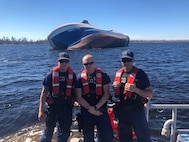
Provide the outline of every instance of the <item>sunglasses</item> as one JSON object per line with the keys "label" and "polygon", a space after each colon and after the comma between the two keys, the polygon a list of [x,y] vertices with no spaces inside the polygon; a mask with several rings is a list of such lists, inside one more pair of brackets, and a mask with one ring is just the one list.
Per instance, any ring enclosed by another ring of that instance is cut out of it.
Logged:
{"label": "sunglasses", "polygon": [[82,65],[86,66],[91,65],[95,62],[92,61],[92,62],[85,63]]}
{"label": "sunglasses", "polygon": [[63,63],[68,63],[70,61],[68,60],[61,60],[58,62]]}
{"label": "sunglasses", "polygon": [[122,58],[121,61],[124,62],[132,62],[132,59],[126,58]]}

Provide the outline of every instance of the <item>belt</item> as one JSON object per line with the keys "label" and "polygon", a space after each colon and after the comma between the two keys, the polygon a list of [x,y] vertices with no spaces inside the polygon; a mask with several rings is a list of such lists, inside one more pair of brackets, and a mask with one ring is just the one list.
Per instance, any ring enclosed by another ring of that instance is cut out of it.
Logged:
{"label": "belt", "polygon": [[53,109],[60,109],[70,106],[68,105],[56,105],[58,106],[54,105],[50,105],[49,107]]}
{"label": "belt", "polygon": [[144,105],[142,104],[136,104],[138,105],[126,106],[120,106],[120,108],[123,108],[125,110],[131,110],[135,111],[140,110],[144,108]]}

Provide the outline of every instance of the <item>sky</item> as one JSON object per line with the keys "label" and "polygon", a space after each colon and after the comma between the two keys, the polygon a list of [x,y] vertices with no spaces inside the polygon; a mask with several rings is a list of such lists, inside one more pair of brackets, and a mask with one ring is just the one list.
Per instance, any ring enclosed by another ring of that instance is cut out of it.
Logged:
{"label": "sky", "polygon": [[90,24],[105,30],[114,30],[129,36],[131,40],[189,40],[189,0],[0,0],[0,38],[5,37],[12,37],[19,38],[26,37],[27,39],[38,40],[48,39],[47,38],[51,31],[62,24],[73,22],[81,22],[86,19]]}

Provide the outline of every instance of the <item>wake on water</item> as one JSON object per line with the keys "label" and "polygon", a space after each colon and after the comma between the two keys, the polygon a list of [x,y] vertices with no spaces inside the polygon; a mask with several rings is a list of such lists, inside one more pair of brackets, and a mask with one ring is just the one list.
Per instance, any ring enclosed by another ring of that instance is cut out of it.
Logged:
{"label": "wake on water", "polygon": [[[18,132],[14,134],[8,136],[1,139],[0,142],[39,142],[41,136],[43,131],[44,125],[45,124],[36,124],[27,128],[25,128]],[[83,142],[83,136],[82,132],[80,132],[76,129],[71,129],[70,138],[69,136],[68,142]],[[57,130],[56,127],[53,135],[52,142],[56,142],[56,136]],[[97,142],[98,141],[95,136],[95,142]],[[115,138],[114,142],[118,141]]]}
{"label": "wake on water", "polygon": [[27,128],[25,128],[18,132],[14,134],[12,134],[1,139],[0,142],[38,142],[43,130],[43,125],[33,125],[35,126],[31,126]]}
{"label": "wake on water", "polygon": [[[21,129],[20,131],[4,137],[0,139],[0,142],[39,142],[41,135],[42,135],[45,123],[44,120],[43,122],[34,124],[35,125],[30,126],[26,128]],[[69,140],[68,138],[68,142],[83,142],[83,136],[82,132],[79,132],[78,126],[78,122],[76,118],[77,115],[80,111],[79,107],[74,107],[73,110],[73,114],[71,130]],[[55,127],[55,130],[53,135],[52,142],[56,142],[56,139],[57,127]],[[96,135],[96,130],[95,133],[95,142],[97,142]]]}
{"label": "wake on water", "polygon": [[[14,134],[8,136],[1,139],[0,142],[39,142],[41,136],[43,131],[44,125],[45,124],[36,124],[27,128],[25,128],[18,132]],[[70,135],[70,137],[68,141],[71,142],[81,142],[83,141],[82,134],[83,133],[77,132],[79,131],[73,129]],[[56,142],[56,136],[57,130],[56,127],[53,135],[53,137],[52,142]]]}

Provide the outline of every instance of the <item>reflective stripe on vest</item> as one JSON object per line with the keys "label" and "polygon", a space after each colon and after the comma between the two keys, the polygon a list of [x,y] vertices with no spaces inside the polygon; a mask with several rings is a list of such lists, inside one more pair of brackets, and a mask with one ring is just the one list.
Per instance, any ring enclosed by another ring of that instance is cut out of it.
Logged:
{"label": "reflective stripe on vest", "polygon": [[[133,68],[127,79],[127,83],[133,84],[135,81],[136,75],[138,71],[139,70],[135,67],[133,67]],[[116,73],[116,75],[114,81],[120,83],[121,79],[121,76],[124,70],[124,68],[119,69]],[[131,96],[132,92],[125,90],[124,90],[123,94],[130,97]],[[119,95],[120,93],[120,88],[119,88],[115,90],[115,95]]]}
{"label": "reflective stripe on vest", "polygon": [[[96,95],[102,95],[102,73],[100,68],[96,68],[95,71],[96,69]],[[89,92],[89,87],[87,75],[87,71],[85,70],[84,69],[81,73],[81,78],[84,94],[84,95],[89,94],[90,90]]]}
{"label": "reflective stripe on vest", "polygon": [[[59,67],[57,66],[53,68],[52,71],[52,88],[53,86],[52,91],[52,95],[54,96],[58,96],[59,92],[60,85],[59,80]],[[73,77],[73,72],[71,68],[69,66],[68,71],[68,76],[67,81],[66,90],[65,92],[66,96],[71,96],[72,87]]]}

